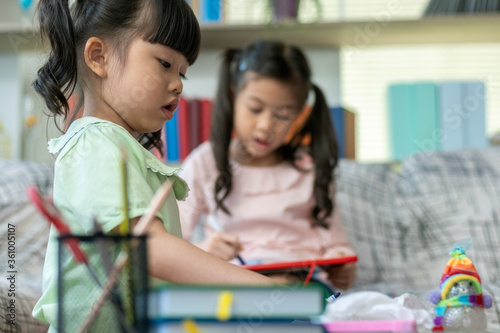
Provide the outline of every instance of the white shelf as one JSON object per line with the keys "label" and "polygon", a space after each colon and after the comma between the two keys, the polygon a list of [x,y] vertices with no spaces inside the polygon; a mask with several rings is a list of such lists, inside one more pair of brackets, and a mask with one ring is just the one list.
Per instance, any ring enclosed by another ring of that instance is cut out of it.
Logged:
{"label": "white shelf", "polygon": [[224,25],[203,26],[202,31],[202,47],[209,48],[241,47],[257,39],[277,39],[304,47],[324,47],[353,46],[363,47],[369,45],[420,44],[473,43],[500,43],[500,15],[494,15],[483,15],[449,16],[433,17],[416,20],[403,20],[386,22],[368,21],[356,21],[309,24],[267,25],[241,25],[236,26]]}
{"label": "white shelf", "polygon": [[39,49],[42,49],[42,45],[40,35],[38,29],[31,26],[27,26],[22,24],[0,22],[0,52],[10,52],[31,51]]}
{"label": "white shelf", "polygon": [[[371,21],[354,21],[308,24],[252,25],[208,25],[202,26],[202,48],[217,48],[240,47],[258,39],[277,39],[304,47],[334,47],[345,46],[364,47],[368,45],[423,44],[474,43],[500,43],[500,15],[496,14],[481,15],[445,16],[424,18],[419,20],[403,20],[383,22]],[[0,51],[20,51],[41,49],[40,36],[36,29],[14,24],[0,23]]]}

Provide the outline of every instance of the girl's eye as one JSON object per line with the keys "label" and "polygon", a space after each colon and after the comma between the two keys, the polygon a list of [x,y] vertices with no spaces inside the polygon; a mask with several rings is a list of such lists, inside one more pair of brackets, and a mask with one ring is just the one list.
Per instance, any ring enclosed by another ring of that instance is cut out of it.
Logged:
{"label": "girl's eye", "polygon": [[249,107],[249,110],[253,113],[257,114],[261,112],[262,110],[262,108],[257,108]]}
{"label": "girl's eye", "polygon": [[289,115],[285,115],[277,113],[276,115],[275,113],[275,117],[279,120],[284,121],[288,121],[293,119],[293,116]]}
{"label": "girl's eye", "polygon": [[183,73],[179,74],[182,80],[187,80],[188,79],[185,74],[181,74]]}
{"label": "girl's eye", "polygon": [[171,65],[170,63],[163,60],[160,60],[161,65],[166,68],[168,69],[172,66]]}
{"label": "girl's eye", "polygon": [[295,119],[294,118],[294,114],[286,110],[276,110],[274,113],[274,117],[279,120],[283,121],[287,121]]}

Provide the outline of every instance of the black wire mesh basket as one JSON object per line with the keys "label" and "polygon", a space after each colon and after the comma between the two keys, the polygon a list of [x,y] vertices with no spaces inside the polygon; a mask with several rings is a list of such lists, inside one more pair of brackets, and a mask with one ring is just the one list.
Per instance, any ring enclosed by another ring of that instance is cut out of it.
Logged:
{"label": "black wire mesh basket", "polygon": [[148,281],[147,267],[146,236],[112,236],[100,234],[90,236],[59,236],[58,240],[57,313],[58,332],[107,332],[148,332],[147,303]]}

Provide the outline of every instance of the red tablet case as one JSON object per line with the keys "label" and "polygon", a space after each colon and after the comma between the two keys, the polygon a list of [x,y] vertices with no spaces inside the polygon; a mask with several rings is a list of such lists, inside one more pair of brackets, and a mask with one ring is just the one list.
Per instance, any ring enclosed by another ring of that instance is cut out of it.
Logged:
{"label": "red tablet case", "polygon": [[340,265],[343,264],[357,261],[357,256],[353,255],[354,256],[348,256],[329,258],[323,258],[303,260],[296,261],[276,262],[266,263],[262,264],[248,265],[242,265],[244,268],[264,274],[277,273],[284,272],[288,272],[296,270],[313,270],[317,266],[325,267],[326,266]]}

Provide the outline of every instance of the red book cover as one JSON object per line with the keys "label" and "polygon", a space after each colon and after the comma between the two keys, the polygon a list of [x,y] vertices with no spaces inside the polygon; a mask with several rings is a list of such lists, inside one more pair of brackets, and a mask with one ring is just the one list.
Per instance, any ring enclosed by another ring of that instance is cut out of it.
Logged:
{"label": "red book cover", "polygon": [[189,104],[187,100],[181,97],[180,101],[177,112],[178,112],[178,132],[179,137],[180,157],[183,161],[188,155],[190,151],[190,137],[189,133],[190,129],[189,122],[190,121],[189,116]]}
{"label": "red book cover", "polygon": [[295,271],[307,271],[312,268],[317,267],[326,267],[335,265],[339,265],[351,262],[357,262],[357,258],[356,254],[351,256],[347,256],[328,258],[308,259],[295,261],[273,262],[261,264],[249,265],[242,265],[244,268],[264,274],[279,273]]}
{"label": "red book cover", "polygon": [[200,121],[201,133],[200,137],[201,143],[206,141],[210,139],[211,114],[212,112],[212,100],[208,99],[202,99],[200,105],[201,103],[200,110]]}
{"label": "red book cover", "polygon": [[189,104],[189,122],[190,152],[194,149],[201,143],[200,138],[201,124],[199,114],[200,116],[200,101],[197,99],[192,99],[188,102]]}

